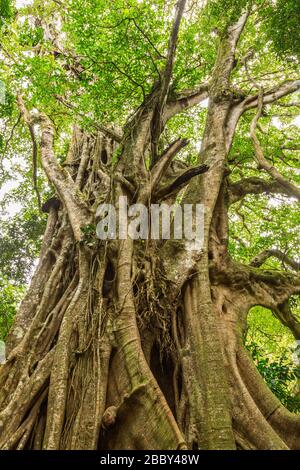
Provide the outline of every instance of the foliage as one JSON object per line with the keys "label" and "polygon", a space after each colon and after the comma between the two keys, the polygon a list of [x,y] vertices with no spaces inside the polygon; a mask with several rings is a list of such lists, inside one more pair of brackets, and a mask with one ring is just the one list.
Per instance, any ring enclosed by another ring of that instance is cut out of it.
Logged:
{"label": "foliage", "polygon": [[0,273],[20,285],[25,284],[29,279],[30,274],[32,273],[33,261],[37,258],[40,247],[42,234],[44,230],[44,225],[34,211],[27,211],[25,210],[14,217],[9,221],[0,224],[0,231],[1,235],[0,244],[0,250],[2,254],[0,262]]}
{"label": "foliage", "polygon": [[11,18],[13,14],[12,3],[10,0],[0,0],[0,28],[4,25],[5,21],[10,19]]}
{"label": "foliage", "polygon": [[16,286],[11,283],[4,277],[0,276],[0,340],[4,341],[12,323],[16,312],[17,307],[21,298],[24,293],[24,288]]}
{"label": "foliage", "polygon": [[300,2],[293,0],[276,0],[275,6],[273,1],[267,11],[267,32],[273,39],[275,50],[280,54],[282,54],[292,62],[294,61],[295,56],[299,58],[300,56],[300,42],[294,39],[299,36],[300,6]]}

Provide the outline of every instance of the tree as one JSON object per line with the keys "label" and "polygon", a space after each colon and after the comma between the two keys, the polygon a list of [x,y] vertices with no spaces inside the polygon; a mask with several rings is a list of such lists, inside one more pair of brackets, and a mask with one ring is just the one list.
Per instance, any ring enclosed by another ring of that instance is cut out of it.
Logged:
{"label": "tree", "polygon": [[[32,149],[32,186],[42,213],[48,215],[39,263],[7,339],[8,356],[0,375],[0,399],[1,449],[300,449],[300,417],[287,410],[268,388],[243,344],[248,312],[255,304],[270,309],[299,338],[299,323],[289,300],[300,292],[299,261],[295,255],[297,240],[282,249],[282,245],[290,238],[274,233],[276,246],[257,229],[254,249],[240,238],[247,229],[247,203],[271,228],[274,222],[264,201],[277,201],[273,208],[286,223],[289,235],[297,228],[296,205],[300,198],[299,177],[295,169],[297,150],[294,121],[297,111],[300,82],[295,65],[299,59],[290,42],[277,43],[280,12],[272,2],[236,1],[121,1],[38,2],[18,11],[2,32],[2,76],[9,96],[17,98],[7,114],[8,148],[17,125],[19,142],[26,138],[18,120],[27,127]],[[205,208],[203,249],[192,251],[189,240],[97,240],[95,212],[100,203],[109,202],[118,207],[119,196],[126,196],[131,203],[202,203]],[[271,126],[276,115],[286,108],[291,111],[276,128]],[[48,181],[50,189],[39,171],[39,162]],[[298,33],[290,21],[291,34]],[[190,150],[184,134],[191,139]],[[200,105],[208,100],[207,108]]]}

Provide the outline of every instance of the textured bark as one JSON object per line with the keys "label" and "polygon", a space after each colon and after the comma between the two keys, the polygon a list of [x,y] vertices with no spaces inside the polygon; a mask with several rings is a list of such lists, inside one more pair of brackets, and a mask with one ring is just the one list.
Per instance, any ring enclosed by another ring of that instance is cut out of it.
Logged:
{"label": "textured bark", "polygon": [[[287,412],[266,386],[244,348],[243,338],[248,310],[256,304],[270,308],[298,336],[299,326],[286,306],[289,296],[300,293],[300,279],[296,273],[265,271],[259,263],[247,266],[234,263],[228,253],[228,205],[250,193],[281,191],[277,181],[248,180],[248,187],[229,183],[226,165],[236,126],[242,113],[258,104],[258,96],[237,99],[230,86],[230,77],[235,61],[235,49],[247,18],[246,13],[224,34],[210,83],[181,93],[176,100],[168,98],[178,28],[185,2],[178,2],[178,10],[170,41],[169,57],[163,79],[124,127],[122,136],[112,130],[87,134],[75,125],[68,155],[63,167],[59,164],[53,151],[54,133],[50,120],[43,115],[33,117],[41,128],[41,161],[46,174],[56,192],[55,198],[43,206],[49,213],[40,262],[8,338],[8,357],[0,372],[0,448],[8,449],[300,449],[300,418]],[[95,212],[100,202],[111,202],[117,207],[120,196],[127,196],[129,202],[148,204],[162,199],[172,203],[180,191],[183,202],[205,204],[203,250],[192,250],[189,241],[135,241],[129,240],[99,241],[95,233]],[[179,138],[158,157],[157,144],[167,120],[175,114],[196,104],[209,96],[208,114],[199,159],[194,169],[176,167],[175,156],[188,142]],[[282,85],[260,96],[263,102],[271,102],[298,89],[298,81]],[[25,123],[31,127],[33,118],[19,96],[19,104]],[[119,158],[116,164],[112,159],[117,147]],[[149,169],[145,163],[148,158],[152,163]]]}

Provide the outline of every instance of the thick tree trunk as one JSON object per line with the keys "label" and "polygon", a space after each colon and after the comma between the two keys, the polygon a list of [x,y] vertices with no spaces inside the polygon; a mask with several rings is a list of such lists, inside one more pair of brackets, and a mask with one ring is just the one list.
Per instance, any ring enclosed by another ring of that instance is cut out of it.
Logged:
{"label": "thick tree trunk", "polygon": [[[266,279],[260,279],[256,269],[233,266],[226,252],[227,230],[224,185],[214,194],[205,187],[217,187],[222,171],[216,166],[215,172],[194,180],[191,194],[197,183],[209,200],[206,207],[215,207],[208,216],[207,228],[210,241],[191,266],[177,265],[183,276],[180,282],[172,282],[172,262],[180,262],[182,246],[171,240],[164,242],[128,240],[109,242],[97,240],[93,231],[84,233],[80,241],[76,241],[65,206],[52,199],[48,204],[49,215],[40,262],[19,312],[7,343],[9,356],[1,371],[1,449],[66,449],[180,449],[189,448],[222,449],[247,448],[264,449],[299,448],[299,418],[291,416],[274,397],[260,378],[243,345],[243,327],[248,310],[255,302],[248,282],[257,283],[257,292],[265,287]],[[82,185],[89,196],[89,211],[93,212],[99,197],[105,197],[107,167],[100,161],[105,148],[108,164],[112,156],[112,144],[101,136],[83,136],[78,147],[78,130],[75,129],[77,148],[67,166],[73,181],[79,181],[79,172],[83,174]],[[114,199],[123,194],[130,196],[116,175]],[[85,160],[85,170],[77,162],[79,158]],[[165,255],[160,260],[159,249]],[[172,252],[166,248],[172,243]],[[91,222],[88,217],[84,226]]]}
{"label": "thick tree trunk", "polygon": [[[126,125],[119,144],[102,134],[89,135],[76,127],[64,168],[58,164],[53,151],[54,132],[50,121],[43,114],[39,118],[42,136],[41,157],[44,170],[57,193],[44,207],[49,213],[40,262],[8,338],[8,357],[0,372],[0,448],[5,449],[300,449],[300,418],[287,412],[266,386],[244,348],[243,337],[247,313],[253,305],[262,305],[276,311],[292,295],[300,292],[299,277],[235,264],[227,253],[228,234],[227,207],[232,198],[239,198],[239,190],[228,187],[226,161],[238,120],[244,110],[256,106],[258,97],[251,97],[241,102],[230,89],[230,74],[234,64],[235,47],[247,18],[245,13],[227,32],[222,41],[211,82],[183,99],[167,101],[178,23],[176,17],[170,41],[170,55],[162,82],[145,101]],[[173,202],[184,183],[187,187],[182,203],[203,203],[205,208],[203,250],[192,250],[189,241],[125,240],[100,241],[95,237],[95,210],[101,202],[110,202],[117,208],[120,196],[127,196],[129,203]],[[171,160],[186,143],[180,138],[159,156],[159,137],[167,120],[182,108],[192,106],[209,95],[210,101],[201,152],[196,170],[182,172]],[[27,125],[33,126],[32,118],[19,96],[19,105]],[[261,97],[265,101],[276,100],[276,91]],[[290,85],[279,91],[286,94],[294,90]],[[280,311],[287,322],[286,312]]]}

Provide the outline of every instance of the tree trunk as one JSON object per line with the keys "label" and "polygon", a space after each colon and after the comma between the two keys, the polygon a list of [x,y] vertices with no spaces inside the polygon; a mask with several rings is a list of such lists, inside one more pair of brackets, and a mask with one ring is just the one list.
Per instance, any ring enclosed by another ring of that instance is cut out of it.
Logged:
{"label": "tree trunk", "polygon": [[[185,449],[233,449],[237,447],[263,449],[297,448],[300,428],[299,418],[290,416],[262,382],[243,346],[243,329],[247,311],[255,302],[250,283],[257,283],[257,291],[264,288],[266,280],[256,279],[258,269],[239,267],[232,264],[227,255],[227,228],[224,184],[217,201],[205,207],[214,207],[209,226],[210,243],[201,253],[201,257],[188,266],[180,265],[182,246],[171,240],[164,242],[127,240],[108,242],[97,240],[94,232],[84,232],[79,242],[75,239],[65,207],[54,199],[50,203],[48,221],[40,262],[14,324],[7,343],[9,355],[1,370],[1,449]],[[80,165],[74,161],[85,158],[82,185],[89,197],[91,214],[100,198],[107,199],[104,172],[108,171],[100,160],[105,147],[109,162],[112,157],[112,143],[101,136],[86,136],[82,134],[80,145],[68,166],[74,180],[79,181]],[[211,190],[221,172],[217,167],[216,176],[211,172],[193,181],[209,199],[213,197]],[[120,194],[127,194],[116,176],[114,199]],[[178,282],[171,263],[177,264],[182,276]],[[82,226],[89,226],[90,219]]]}
{"label": "tree trunk", "polygon": [[[166,73],[161,87],[156,88],[127,123],[120,144],[101,133],[89,134],[75,127],[69,153],[63,168],[58,164],[53,151],[54,130],[45,115],[40,116],[42,165],[57,194],[44,207],[49,213],[40,262],[8,338],[8,357],[0,373],[0,448],[8,449],[300,449],[300,417],[291,415],[272,394],[259,375],[243,344],[247,313],[252,306],[259,305],[275,309],[300,290],[299,277],[267,271],[253,266],[243,266],[233,262],[228,255],[228,223],[227,216],[230,193],[226,170],[226,161],[238,120],[244,110],[255,102],[254,98],[243,103],[230,92],[229,80],[234,61],[234,51],[247,17],[243,15],[224,37],[208,92],[210,98],[207,121],[198,166],[204,164],[210,169],[205,175],[199,174],[186,181],[183,203],[203,203],[205,208],[203,250],[192,250],[188,241],[168,240],[97,240],[95,232],[95,212],[101,202],[109,202],[117,207],[120,196],[127,196],[129,203],[149,204],[163,199],[173,202],[182,187],[177,180],[182,174],[171,160],[185,144],[180,138],[159,156],[157,142],[167,120],[184,104],[167,100],[169,77]],[[185,98],[185,107],[192,105],[208,94],[202,88],[192,99]],[[31,126],[31,118],[20,98],[19,103],[25,121]]]}

